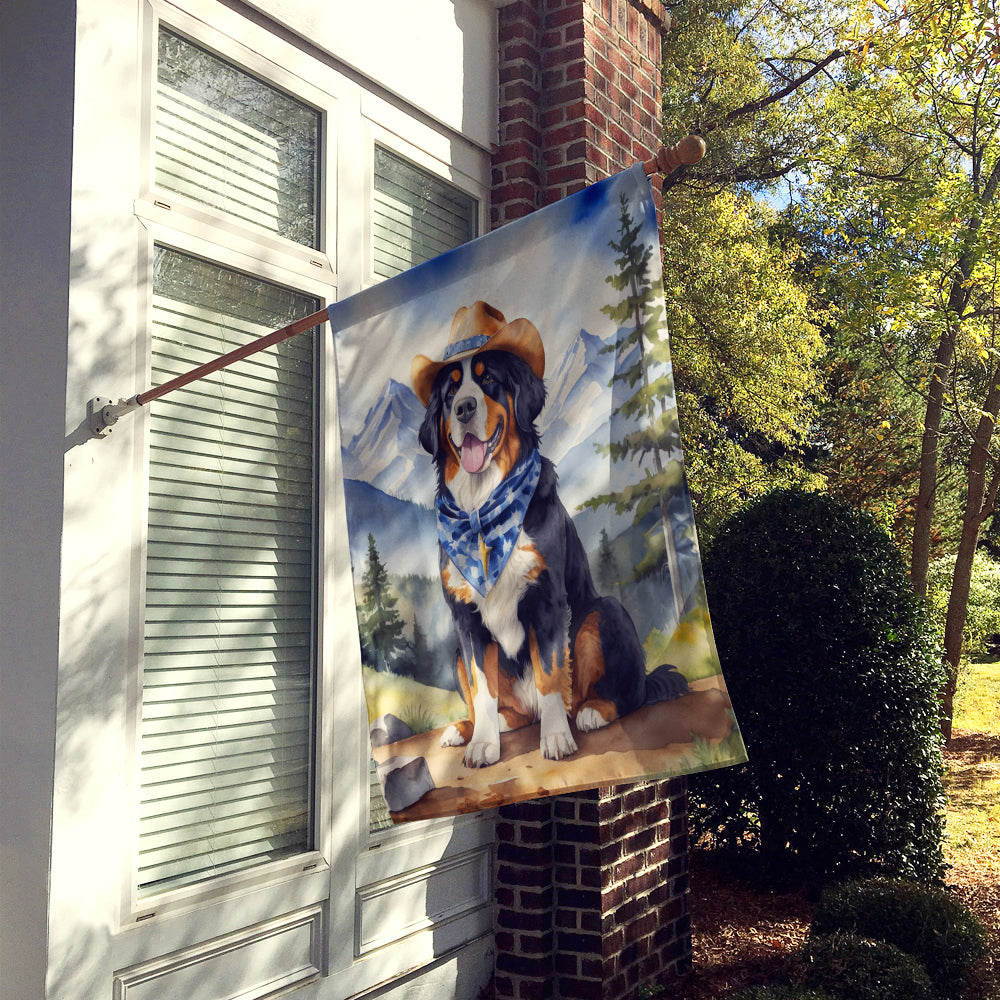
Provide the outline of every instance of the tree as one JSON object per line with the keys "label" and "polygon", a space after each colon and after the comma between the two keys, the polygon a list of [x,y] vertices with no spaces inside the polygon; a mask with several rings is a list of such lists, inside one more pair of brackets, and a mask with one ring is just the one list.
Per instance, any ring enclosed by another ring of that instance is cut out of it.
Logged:
{"label": "tree", "polygon": [[599,589],[605,594],[612,594],[620,591],[621,575],[610,539],[605,528],[602,527],[599,541],[597,573],[597,581]]}
{"label": "tree", "polygon": [[711,196],[701,192],[675,190],[663,224],[665,294],[688,481],[701,534],[707,541],[720,523],[742,504],[776,486],[822,485],[807,464],[822,384],[825,349],[806,291],[794,268],[800,250],[777,230],[775,211],[750,197],[726,192]]}
{"label": "tree", "polygon": [[1000,24],[994,0],[961,4],[932,0],[916,0],[902,8],[879,3],[859,29],[867,59],[858,61],[849,84],[827,95],[841,139],[827,144],[824,164],[813,177],[843,247],[832,263],[840,283],[854,286],[854,300],[869,302],[868,311],[851,317],[892,363],[901,355],[919,352],[923,369],[912,387],[923,399],[918,482],[911,545],[910,575],[915,591],[924,595],[935,533],[943,448],[949,437],[966,453],[955,567],[943,636],[948,677],[943,694],[943,729],[948,734],[973,560],[983,526],[992,517],[1000,478],[994,447],[994,428],[1000,404],[1000,355],[996,338],[998,242],[1000,234]]}
{"label": "tree", "polygon": [[745,3],[734,0],[672,3],[672,28],[664,50],[663,124],[668,137],[694,131],[708,139],[708,153],[697,166],[676,170],[668,180],[663,225],[664,285],[688,481],[702,537],[709,540],[716,526],[743,503],[775,486],[822,483],[809,466],[817,400],[822,397],[823,345],[808,294],[813,278],[795,272],[799,250],[766,200],[780,185],[794,182],[809,157],[823,107],[818,95],[846,54],[838,42],[838,28],[846,15],[824,0]]}
{"label": "tree", "polygon": [[374,663],[376,670],[391,671],[396,657],[407,648],[403,633],[404,625],[396,610],[397,598],[391,593],[388,573],[379,555],[373,534],[369,533],[366,566],[363,577],[362,603],[359,607],[359,623],[362,645]]}
{"label": "tree", "polygon": [[781,182],[793,179],[806,166],[823,130],[822,126],[823,104],[816,99],[851,49],[844,30],[852,15],[851,5],[823,0],[788,0],[784,2],[728,0],[686,1],[671,4],[672,26],[664,48],[663,120],[666,136],[680,136],[692,131],[708,139],[708,154],[696,167],[682,168],[666,179],[665,188],[681,185],[707,191],[736,190],[770,191]]}
{"label": "tree", "polygon": [[[971,567],[982,533],[989,530],[1000,484],[994,430],[1000,406],[1000,345],[996,340],[998,254],[1000,247],[1000,23],[996,0],[877,0],[873,3],[801,0],[784,3],[711,0],[673,5],[674,27],[665,56],[664,123],[667,135],[696,130],[709,139],[709,153],[698,166],[674,172],[666,227],[671,224],[677,192],[702,196],[701,208],[721,192],[788,200],[785,223],[804,229],[813,259],[811,302],[830,349],[827,398],[786,471],[809,469],[841,494],[893,521],[897,536],[908,533],[912,586],[923,596],[929,559],[945,550],[957,553],[943,635],[949,676],[943,695],[943,728],[948,732]],[[683,327],[672,319],[679,400],[686,431]],[[716,241],[706,212],[690,241]],[[714,335],[721,311],[712,309],[703,328]],[[717,468],[727,468],[713,443],[705,451]],[[692,410],[713,398],[699,387]],[[766,462],[759,473],[777,471]]]}
{"label": "tree", "polygon": [[[607,446],[612,462],[632,461],[642,475],[621,489],[602,494],[585,503],[592,508],[613,504],[617,513],[632,512],[638,525],[653,511],[658,511],[660,530],[646,537],[649,551],[637,571],[647,575],[666,563],[671,585],[677,620],[683,616],[685,603],[669,510],[669,498],[680,495],[684,482],[668,340],[663,322],[662,283],[654,279],[650,268],[655,246],[641,239],[641,223],[633,219],[626,195],[621,195],[618,239],[608,243],[616,253],[617,272],[605,278],[608,284],[623,294],[619,301],[601,308],[618,326],[617,343],[602,350],[615,352],[616,362],[612,383],[613,391],[612,434],[618,437]],[[642,464],[649,457],[653,467]]]}

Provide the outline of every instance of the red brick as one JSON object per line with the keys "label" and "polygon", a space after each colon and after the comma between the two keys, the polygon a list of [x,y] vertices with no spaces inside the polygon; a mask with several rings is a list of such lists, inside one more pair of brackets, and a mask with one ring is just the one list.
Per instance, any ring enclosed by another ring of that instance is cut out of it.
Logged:
{"label": "red brick", "polygon": [[499,121],[501,128],[507,123],[522,121],[534,123],[537,118],[537,108],[535,104],[523,100],[502,105],[499,110]]}
{"label": "red brick", "polygon": [[566,118],[566,109],[562,108],[553,108],[546,110],[543,114],[542,123],[542,127],[547,130],[563,122]]}
{"label": "red brick", "polygon": [[513,81],[502,87],[502,107],[510,103],[523,102],[527,103],[526,118],[537,118],[540,98],[539,90],[530,81],[522,79]]}
{"label": "red brick", "polygon": [[543,49],[541,64],[544,69],[552,69],[559,66],[563,67],[575,62],[585,60],[585,47],[582,39],[573,39],[561,44],[557,47]]}
{"label": "red brick", "polygon": [[555,184],[569,184],[574,181],[581,179],[586,174],[586,165],[583,161],[578,163],[570,164],[549,171],[547,175],[547,180],[550,185]]}
{"label": "red brick", "polygon": [[533,64],[537,58],[537,50],[531,42],[519,38],[515,38],[502,44],[500,58],[501,62],[508,64],[520,60]]}
{"label": "red brick", "polygon": [[[516,974],[497,965],[497,995],[515,1000],[554,995],[620,1000],[640,982],[650,982],[666,968],[677,970],[689,963],[686,868],[681,859],[686,848],[686,784],[682,779],[601,787],[595,792],[549,799],[540,816],[555,819],[555,825],[528,828],[508,825],[525,814],[501,808],[497,841],[508,839],[521,850],[554,837],[548,860],[548,883],[532,884],[546,869],[528,863],[515,875],[513,858],[531,862],[532,853],[505,855],[498,849],[497,900],[509,903],[512,891],[523,898],[525,915],[553,917],[559,927],[554,955],[544,956],[548,941],[539,925],[525,948],[549,960],[548,971],[529,965]],[[509,60],[500,63],[501,142],[494,155],[492,219],[505,222],[566,195],[639,158],[640,152],[655,147],[659,131],[659,26],[666,14],[662,0],[515,0],[498,11],[500,49]],[[590,940],[593,953],[562,952],[560,942],[570,933],[576,942]],[[651,927],[663,919],[657,931],[670,956],[651,946]],[[624,16],[624,34],[616,32],[619,17]]]}
{"label": "red brick", "polygon": [[[493,163],[495,167],[523,160],[530,162],[534,162],[537,156],[538,146],[524,139],[520,139],[506,143],[498,148],[493,157]],[[512,824],[510,834],[499,834],[500,839],[515,839],[514,828]]]}
{"label": "red brick", "polygon": [[546,136],[546,141],[550,147],[565,145],[586,136],[588,123],[579,118],[577,118],[554,130],[550,130]]}
{"label": "red brick", "polygon": [[537,128],[531,124],[525,121],[512,121],[503,130],[504,137],[506,141],[514,141],[523,139],[536,144],[540,142],[541,138],[541,134]]}
{"label": "red brick", "polygon": [[547,911],[551,909],[553,900],[553,888],[549,886],[539,890],[521,889],[518,894],[519,906],[526,911],[541,910]]}
{"label": "red brick", "polygon": [[546,20],[546,26],[550,28],[567,25],[575,25],[581,23],[583,19],[582,9],[582,5],[575,3],[560,9],[551,10]]}

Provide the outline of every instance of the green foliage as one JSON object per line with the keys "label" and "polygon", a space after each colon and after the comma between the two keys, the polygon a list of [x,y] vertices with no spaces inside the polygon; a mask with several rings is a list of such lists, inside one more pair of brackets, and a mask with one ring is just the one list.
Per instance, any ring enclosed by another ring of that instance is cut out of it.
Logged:
{"label": "green foliage", "polygon": [[917,959],[924,965],[939,996],[949,998],[960,998],[972,968],[987,954],[986,937],[982,925],[967,907],[943,888],[931,887],[900,879],[874,879],[827,888],[815,910],[812,935],[851,933],[889,943]]}
{"label": "green foliage", "polygon": [[691,779],[692,818],[696,834],[711,834],[723,846],[746,850],[765,871],[813,877],[888,874],[934,880],[942,874],[943,796],[937,693],[943,673],[922,604],[914,595],[893,542],[872,520],[833,498],[794,490],[778,490],[740,512],[723,527],[705,556],[704,570],[718,650],[750,760],[747,765]]}
{"label": "green foliage", "polygon": [[733,996],[731,1000],[840,1000],[821,989],[806,988],[777,984],[776,985],[758,986],[743,990]]}
{"label": "green foliage", "polygon": [[794,965],[792,976],[794,982],[803,987],[825,989],[839,1000],[934,1000],[934,993],[927,973],[919,961],[892,945],[850,934],[834,934],[810,938]]}
{"label": "green foliage", "polygon": [[362,645],[363,661],[373,665],[380,670],[392,670],[396,659],[408,647],[403,635],[404,626],[396,607],[399,599],[391,592],[388,572],[379,555],[374,537],[369,532],[366,565],[363,577],[362,602],[359,606],[359,629]]}
{"label": "green foliage", "polygon": [[677,190],[671,194],[671,208],[663,223],[665,293],[687,475],[702,538],[707,540],[720,523],[745,501],[774,487],[808,483],[814,480],[804,463],[816,414],[815,399],[820,395],[824,347],[806,295],[794,270],[796,250],[775,237],[773,211],[748,197]]}
{"label": "green foliage", "polygon": [[[837,62],[844,54],[836,47],[850,13],[849,5],[812,0],[742,2],[738,0],[705,0],[671,5],[672,24],[664,49],[663,120],[666,135],[679,137],[690,130],[707,137],[709,150],[701,165],[685,173],[687,182],[715,190],[726,184],[765,190],[805,165],[820,133],[822,107],[815,98],[834,76]],[[828,67],[823,74],[814,72],[818,64]]]}
{"label": "green foliage", "polygon": [[[963,640],[963,656],[970,657],[981,655],[987,651],[989,637],[1000,633],[1000,564],[982,549],[978,549],[974,560]],[[929,570],[927,598],[932,618],[943,631],[955,561],[953,557],[942,557],[932,562]]]}

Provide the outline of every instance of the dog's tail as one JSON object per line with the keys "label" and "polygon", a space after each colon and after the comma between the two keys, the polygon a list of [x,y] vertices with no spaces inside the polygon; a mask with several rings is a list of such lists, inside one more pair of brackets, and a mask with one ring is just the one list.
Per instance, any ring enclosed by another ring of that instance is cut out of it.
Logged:
{"label": "dog's tail", "polygon": [[648,674],[646,680],[646,693],[645,704],[649,704],[673,700],[684,695],[689,692],[688,682],[676,667],[670,664],[662,664]]}

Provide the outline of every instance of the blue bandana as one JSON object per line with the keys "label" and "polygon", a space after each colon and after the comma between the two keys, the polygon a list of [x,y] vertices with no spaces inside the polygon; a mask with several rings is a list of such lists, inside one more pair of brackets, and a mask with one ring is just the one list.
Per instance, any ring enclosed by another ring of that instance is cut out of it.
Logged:
{"label": "blue bandana", "polygon": [[532,450],[523,464],[513,473],[501,482],[480,507],[470,513],[460,509],[450,496],[442,495],[436,500],[439,538],[448,555],[465,578],[484,597],[498,579],[516,543],[526,512],[539,480],[541,469],[541,458],[537,450]]}

